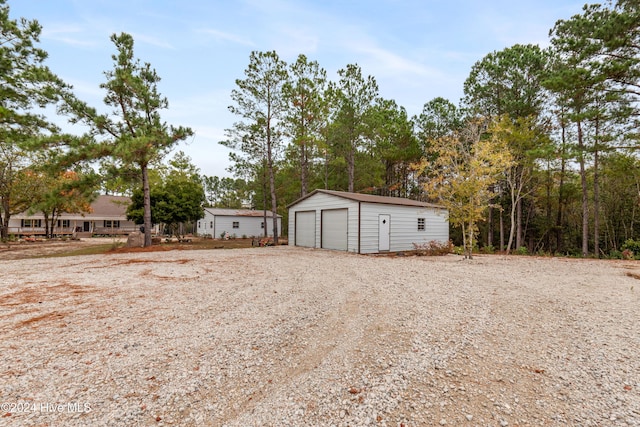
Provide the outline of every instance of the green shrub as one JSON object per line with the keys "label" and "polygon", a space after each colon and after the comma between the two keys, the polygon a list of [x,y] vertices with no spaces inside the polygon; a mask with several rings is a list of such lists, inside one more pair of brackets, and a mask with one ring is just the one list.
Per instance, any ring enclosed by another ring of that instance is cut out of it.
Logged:
{"label": "green shrub", "polygon": [[517,248],[515,252],[518,255],[528,255],[529,253],[528,248],[524,246],[520,246],[522,247]]}
{"label": "green shrub", "polygon": [[640,242],[632,239],[628,239],[621,247],[622,252],[625,259],[632,259],[635,257],[640,256]]}
{"label": "green shrub", "polygon": [[623,259],[623,255],[621,251],[615,250],[611,250],[609,254],[609,259]]}
{"label": "green shrub", "polygon": [[483,247],[482,248],[480,251],[481,253],[488,254],[494,254],[496,249],[493,245],[487,245]]}

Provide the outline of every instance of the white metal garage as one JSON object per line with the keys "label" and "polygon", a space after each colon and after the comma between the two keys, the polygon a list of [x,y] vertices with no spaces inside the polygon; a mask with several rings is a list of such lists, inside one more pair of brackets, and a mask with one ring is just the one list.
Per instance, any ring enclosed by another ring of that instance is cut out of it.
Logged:
{"label": "white metal garage", "polygon": [[446,209],[437,205],[403,198],[387,197],[327,190],[317,190],[289,205],[289,236],[295,236],[289,239],[289,245],[340,250],[358,253],[369,253],[405,251],[414,249],[413,243],[419,244],[435,241],[446,243],[449,239],[448,213]]}

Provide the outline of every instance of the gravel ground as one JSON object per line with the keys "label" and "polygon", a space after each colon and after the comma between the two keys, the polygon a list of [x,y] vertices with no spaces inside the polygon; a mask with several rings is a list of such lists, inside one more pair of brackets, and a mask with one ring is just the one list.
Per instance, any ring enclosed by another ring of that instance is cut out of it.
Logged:
{"label": "gravel ground", "polygon": [[183,251],[0,261],[0,372],[0,425],[41,426],[152,426],[175,425],[235,426],[440,426],[610,426],[640,425],[640,263],[633,262],[482,256],[464,262],[460,257],[394,257],[364,256],[321,250],[279,247],[237,250]]}

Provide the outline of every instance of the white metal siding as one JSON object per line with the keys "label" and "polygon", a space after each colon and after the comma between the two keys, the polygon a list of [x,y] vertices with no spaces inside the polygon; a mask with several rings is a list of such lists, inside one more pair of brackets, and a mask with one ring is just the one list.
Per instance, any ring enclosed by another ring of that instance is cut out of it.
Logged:
{"label": "white metal siding", "polygon": [[[370,253],[377,253],[379,249],[379,215],[383,214],[390,215],[390,251],[404,251],[414,249],[413,243],[426,243],[433,240],[447,242],[449,238],[449,228],[447,211],[443,209],[424,207],[393,205],[381,203],[358,202],[329,194],[319,192],[291,206],[289,210],[289,231],[292,236],[296,236],[296,212],[307,211],[315,211],[315,247],[319,248],[321,244],[321,212],[336,209],[348,209],[347,230],[348,237],[347,244],[347,250],[351,252]],[[417,231],[418,218],[425,218],[425,230]],[[295,239],[289,239],[289,245],[295,245]]]}
{"label": "white metal siding", "polygon": [[297,246],[308,247],[316,247],[316,210],[312,211],[303,211],[295,212],[295,240],[294,244]]}
{"label": "white metal siding", "polygon": [[[308,211],[312,210],[316,212],[315,237],[315,247],[320,249],[321,239],[321,211],[333,209],[348,209],[348,220],[347,229],[348,237],[347,250],[350,252],[358,252],[358,202],[340,197],[323,193],[317,193],[312,196],[297,203],[289,208],[289,230],[290,236],[296,236],[295,212]],[[289,239],[289,245],[295,245],[294,239]]]}
{"label": "white metal siding", "polygon": [[[198,221],[197,233],[200,235],[210,235],[214,238],[221,238],[222,233],[226,232],[231,236],[235,235],[237,238],[248,237],[257,237],[264,236],[264,229],[260,226],[264,220],[263,216],[258,217],[252,216],[236,216],[214,215],[205,210],[205,217]],[[267,221],[266,226],[269,236],[273,236],[273,221],[272,217],[267,217]],[[281,218],[278,218],[278,233],[281,234]],[[238,228],[233,228],[233,222],[238,222]]]}
{"label": "white metal siding", "polygon": [[[379,241],[379,214],[390,214],[390,251],[405,251],[414,249],[413,243],[424,243],[434,240],[445,242],[449,239],[449,228],[446,210],[433,208],[369,203],[362,203],[360,225],[360,253],[377,253]],[[417,218],[425,218],[425,231],[417,231]]]}
{"label": "white metal siding", "polygon": [[322,239],[321,244],[323,249],[348,250],[348,209],[331,209],[331,210],[322,210],[322,219],[321,223],[322,233]]}
{"label": "white metal siding", "polygon": [[[248,237],[257,237],[264,236],[264,228],[261,226],[264,221],[264,217],[248,216],[226,216],[216,215],[214,227],[215,226],[217,235],[213,237],[220,237],[220,235],[226,231],[231,236],[235,235],[237,237],[247,236]],[[267,235],[273,236],[273,218],[267,216],[267,222],[265,225],[267,229]],[[282,219],[278,218],[278,235],[280,231],[281,221]],[[238,228],[233,228],[233,223],[238,222]]]}
{"label": "white metal siding", "polygon": [[221,237],[214,235],[215,229],[212,227],[214,219],[213,215],[205,209],[205,217],[198,220],[197,225],[197,234],[200,236],[210,236],[214,238]]}

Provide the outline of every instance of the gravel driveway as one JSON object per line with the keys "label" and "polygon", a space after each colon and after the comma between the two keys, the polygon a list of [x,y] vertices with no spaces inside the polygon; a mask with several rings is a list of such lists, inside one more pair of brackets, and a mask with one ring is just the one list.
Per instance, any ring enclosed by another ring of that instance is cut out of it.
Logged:
{"label": "gravel driveway", "polygon": [[0,425],[41,426],[151,426],[174,425],[237,426],[401,426],[565,426],[640,425],[640,263],[632,261],[607,261],[485,256],[466,262],[459,257],[397,257],[363,256],[323,250],[277,247],[236,250],[202,250],[0,261],[0,404]]}

